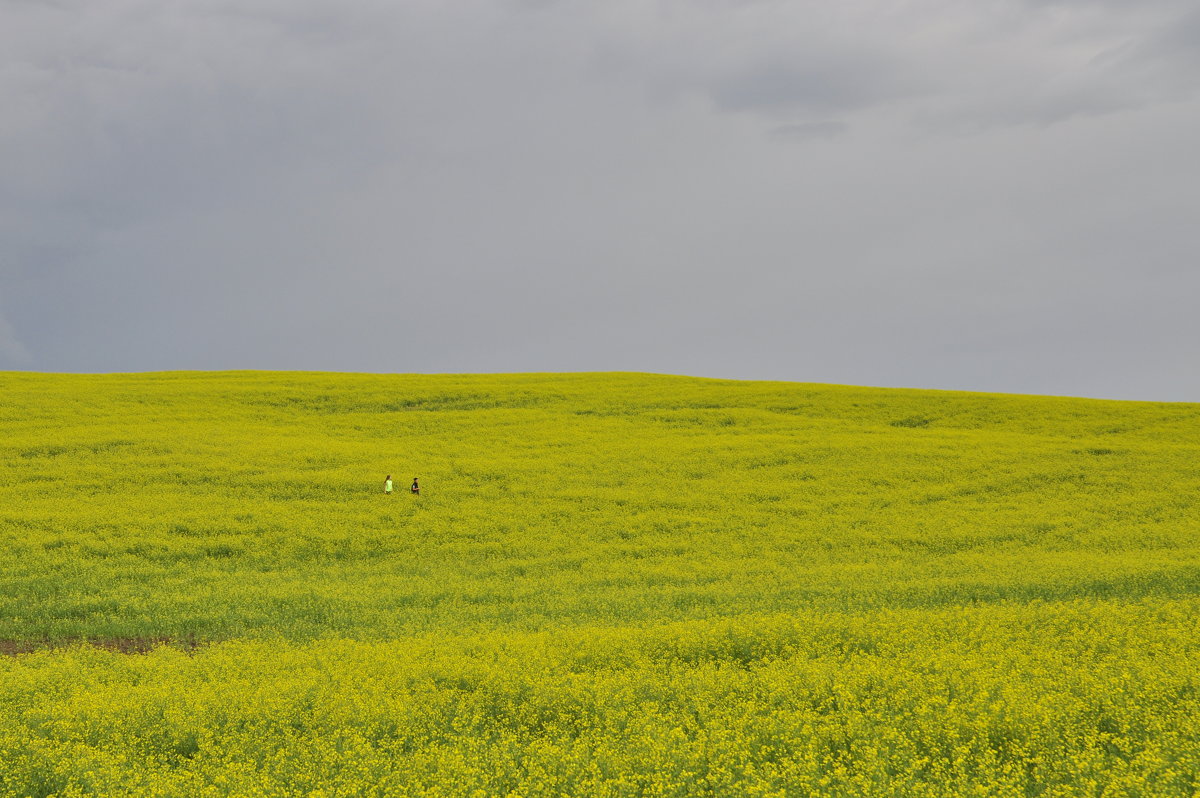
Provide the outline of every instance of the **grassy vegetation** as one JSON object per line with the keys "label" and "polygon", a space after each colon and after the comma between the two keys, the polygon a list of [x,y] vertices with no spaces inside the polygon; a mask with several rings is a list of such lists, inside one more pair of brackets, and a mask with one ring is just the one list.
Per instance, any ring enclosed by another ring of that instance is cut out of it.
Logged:
{"label": "grassy vegetation", "polygon": [[[1200,785],[1200,405],[1134,403],[628,375],[400,376],[235,373],[79,376],[0,373],[0,651],[0,746],[0,795],[1194,795]],[[381,481],[390,472],[401,490],[385,497]],[[421,477],[422,496],[406,494],[411,476]]]}

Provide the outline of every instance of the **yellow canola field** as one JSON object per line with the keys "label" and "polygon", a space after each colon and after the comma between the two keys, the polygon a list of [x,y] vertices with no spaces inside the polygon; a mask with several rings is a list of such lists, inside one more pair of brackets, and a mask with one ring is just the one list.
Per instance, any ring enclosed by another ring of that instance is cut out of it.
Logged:
{"label": "yellow canola field", "polygon": [[[707,380],[635,374],[436,376],[241,373],[81,376],[1,373],[0,387],[0,796],[94,795],[779,796],[1190,796],[1200,791],[1200,406]],[[398,493],[383,495],[383,476],[391,473]],[[421,477],[422,495],[407,494],[412,476]]]}

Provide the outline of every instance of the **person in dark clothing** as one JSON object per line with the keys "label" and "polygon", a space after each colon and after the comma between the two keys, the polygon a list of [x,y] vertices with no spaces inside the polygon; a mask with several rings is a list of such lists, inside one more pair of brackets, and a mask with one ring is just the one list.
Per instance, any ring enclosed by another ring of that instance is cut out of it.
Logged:
{"label": "person in dark clothing", "polygon": [[415,495],[419,495],[420,490],[418,482],[418,478],[414,477],[411,487],[411,492]]}

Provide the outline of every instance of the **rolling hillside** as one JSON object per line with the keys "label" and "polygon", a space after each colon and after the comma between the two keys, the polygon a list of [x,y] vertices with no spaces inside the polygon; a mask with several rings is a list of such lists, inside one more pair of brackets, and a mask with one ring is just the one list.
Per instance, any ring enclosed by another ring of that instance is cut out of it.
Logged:
{"label": "rolling hillside", "polygon": [[[1200,777],[1200,406],[612,374],[395,376],[243,372],[86,376],[0,372],[0,795],[1194,795]],[[382,494],[387,473],[400,490]]]}

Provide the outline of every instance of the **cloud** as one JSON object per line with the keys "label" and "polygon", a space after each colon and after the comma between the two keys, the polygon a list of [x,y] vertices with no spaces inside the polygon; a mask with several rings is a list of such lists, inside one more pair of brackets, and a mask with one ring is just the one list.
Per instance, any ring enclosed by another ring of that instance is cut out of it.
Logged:
{"label": "cloud", "polygon": [[849,52],[836,56],[803,54],[750,65],[717,77],[709,84],[708,91],[718,108],[725,111],[761,111],[779,114],[795,112],[820,114],[868,107],[903,96],[917,89],[899,76],[900,66],[872,54]]}
{"label": "cloud", "polygon": [[990,4],[947,4],[938,0],[921,0],[888,9],[876,3],[665,3],[666,13],[613,12],[608,49],[658,92],[704,95],[719,111],[767,116],[776,124],[817,122],[831,114],[871,113],[879,109],[898,109],[923,129],[984,129],[998,126],[1055,123],[1078,116],[1103,115],[1191,96],[1200,81],[1196,13],[1185,3],[1167,0],[1136,3],[1031,2],[1019,0]]}
{"label": "cloud", "polygon": [[845,122],[833,120],[797,124],[782,125],[770,131],[775,138],[798,141],[825,140],[836,138],[845,135],[850,128]]}
{"label": "cloud", "polygon": [[32,355],[23,343],[18,339],[12,326],[4,317],[0,315],[0,367],[6,366],[11,367],[22,367],[27,366],[33,362]]}

